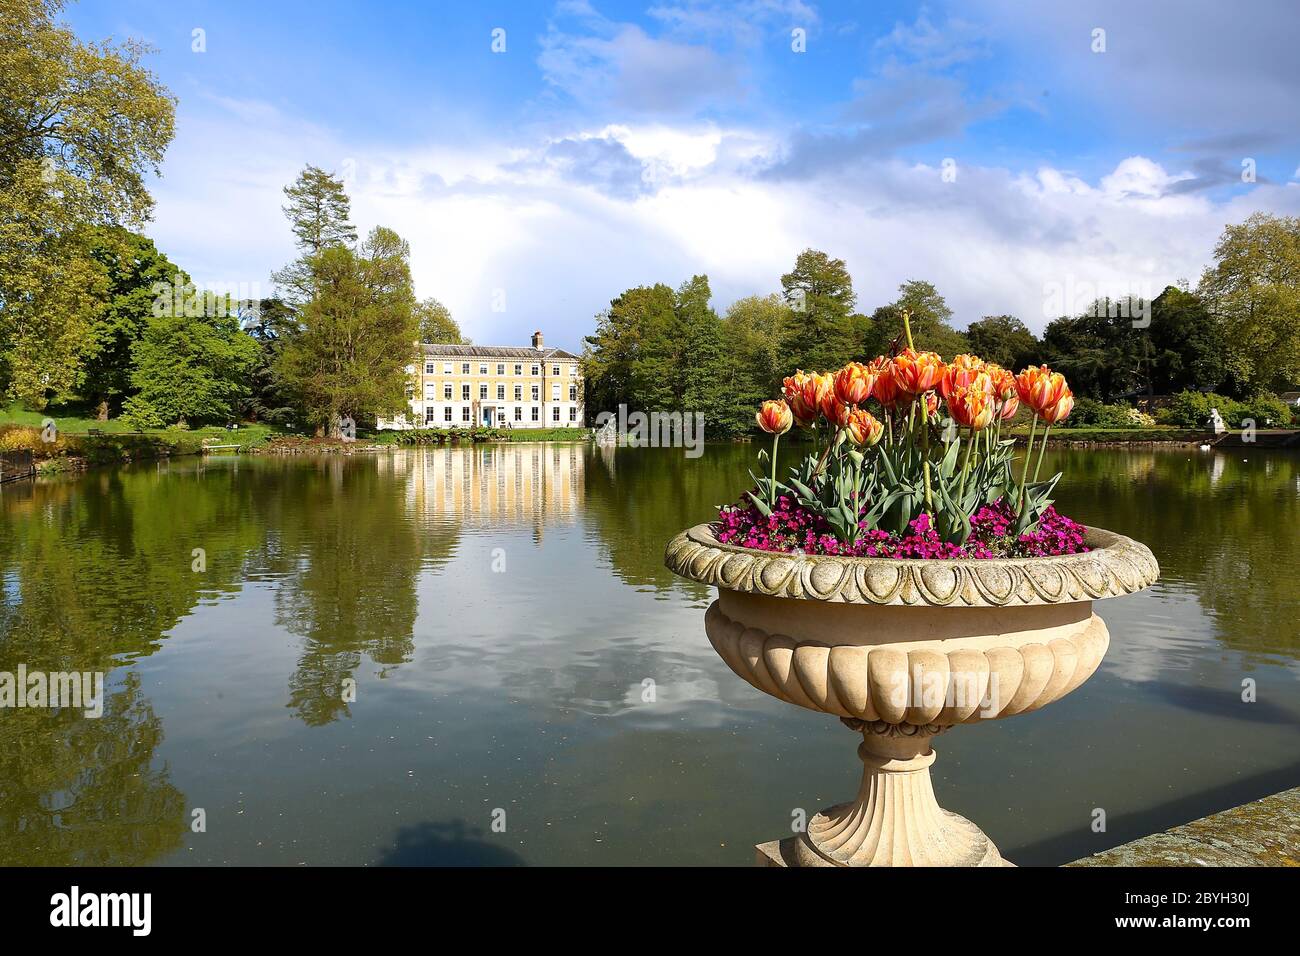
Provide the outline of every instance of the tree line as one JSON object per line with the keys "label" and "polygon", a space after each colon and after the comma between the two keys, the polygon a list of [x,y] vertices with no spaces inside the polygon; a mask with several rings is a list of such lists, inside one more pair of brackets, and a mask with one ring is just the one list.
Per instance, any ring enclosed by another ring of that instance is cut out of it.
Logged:
{"label": "tree line", "polygon": [[196,288],[189,275],[140,232],[154,210],[145,177],[156,173],[174,132],[175,99],[140,62],[145,48],[136,42],[84,44],[58,19],[63,0],[5,0],[0,25],[0,390],[27,407],[124,418],[142,428],[255,419],[337,433],[346,418],[361,423],[405,409],[415,339],[460,343],[460,331],[447,309],[434,299],[416,300],[411,277],[409,245],[390,229],[378,225],[359,240],[343,185],[336,177],[310,164],[286,190],[285,208],[299,256],[273,275],[275,295],[255,300]]}
{"label": "tree line", "polygon": [[1077,396],[1098,403],[1128,403],[1142,396],[1208,392],[1247,402],[1297,387],[1300,377],[1300,219],[1257,214],[1225,230],[1197,287],[1169,286],[1152,300],[1096,298],[1077,313],[1052,319],[1039,337],[1013,314],[988,315],[955,329],[953,311],[931,281],[903,281],[896,300],[862,313],[845,263],[820,250],[805,249],[780,281],[781,291],[740,298],[719,315],[710,305],[708,276],[696,275],[677,289],[661,284],[627,289],[596,317],[596,331],[585,339],[584,364],[588,416],[626,404],[630,409],[703,411],[711,437],[751,432],[756,405],[777,394],[781,379],[795,370],[830,370],[900,348],[901,313],[908,310],[916,349],[940,352],[946,359],[968,351],[1012,370],[1044,363],[1065,374]]}

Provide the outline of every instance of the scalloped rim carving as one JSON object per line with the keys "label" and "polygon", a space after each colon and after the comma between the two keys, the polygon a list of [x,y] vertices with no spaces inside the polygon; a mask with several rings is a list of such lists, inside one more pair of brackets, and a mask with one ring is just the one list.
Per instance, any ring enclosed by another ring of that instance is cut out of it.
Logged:
{"label": "scalloped rim carving", "polygon": [[666,547],[665,566],[682,577],[723,589],[786,598],[854,604],[953,607],[998,607],[1068,603],[1097,600],[1133,593],[1152,585],[1159,577],[1159,566],[1149,548],[1133,539],[1099,528],[1089,529],[1084,540],[1090,552],[1046,558],[970,559],[902,559],[802,556],[749,549],[719,542],[708,524],[700,524],[677,535]]}

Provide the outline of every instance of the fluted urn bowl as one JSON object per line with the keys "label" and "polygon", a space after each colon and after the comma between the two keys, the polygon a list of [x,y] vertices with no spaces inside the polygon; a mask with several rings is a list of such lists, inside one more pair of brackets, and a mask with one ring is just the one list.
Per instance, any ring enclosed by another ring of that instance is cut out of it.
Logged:
{"label": "fluted urn bowl", "polygon": [[1111,531],[1091,528],[1084,539],[1088,552],[1048,558],[930,560],[807,556],[759,551],[719,542],[710,526],[703,523],[676,536],[666,548],[665,564],[678,575],[718,588],[718,597],[705,613],[705,630],[715,650],[735,673],[761,691],[792,704],[835,716],[864,737],[858,751],[866,770],[856,799],[815,814],[802,833],[760,848],[760,859],[778,865],[1005,865],[994,843],[972,822],[938,806],[930,783],[931,739],[954,726],[1030,713],[1077,689],[1096,670],[1110,642],[1106,625],[1092,610],[1092,601],[1133,593],[1155,582],[1160,569],[1147,546]]}

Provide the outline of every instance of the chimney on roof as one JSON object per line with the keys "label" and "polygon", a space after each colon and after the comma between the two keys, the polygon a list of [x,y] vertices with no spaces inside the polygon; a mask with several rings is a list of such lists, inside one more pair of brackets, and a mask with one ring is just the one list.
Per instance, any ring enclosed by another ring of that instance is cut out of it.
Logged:
{"label": "chimney on roof", "polygon": [[543,351],[544,349],[543,335],[541,331],[535,331],[532,335],[532,347],[539,351]]}

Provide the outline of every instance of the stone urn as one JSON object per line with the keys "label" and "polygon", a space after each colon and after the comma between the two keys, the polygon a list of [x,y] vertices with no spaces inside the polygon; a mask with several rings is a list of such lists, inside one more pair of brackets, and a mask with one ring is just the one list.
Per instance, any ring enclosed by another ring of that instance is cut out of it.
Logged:
{"label": "stone urn", "polygon": [[1145,545],[1104,529],[1089,529],[1085,539],[1089,552],[1051,558],[926,560],[805,556],[752,550],[719,542],[708,524],[701,524],[676,536],[666,547],[665,565],[679,575],[718,588],[718,596],[704,616],[711,645],[735,673],[761,691],[792,704],[835,716],[863,737],[857,751],[865,769],[857,797],[814,815],[803,833],[758,847],[760,864],[810,866],[1007,866],[994,844],[974,823],[938,805],[931,785],[932,739],[955,726],[1031,713],[1073,691],[1095,672],[1110,642],[1106,625],[1092,610],[1092,601],[1132,593],[1151,585],[1160,574],[1156,560]]}

